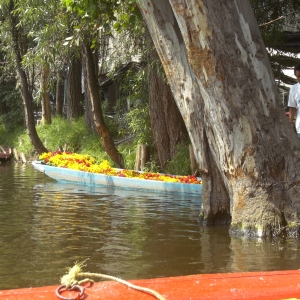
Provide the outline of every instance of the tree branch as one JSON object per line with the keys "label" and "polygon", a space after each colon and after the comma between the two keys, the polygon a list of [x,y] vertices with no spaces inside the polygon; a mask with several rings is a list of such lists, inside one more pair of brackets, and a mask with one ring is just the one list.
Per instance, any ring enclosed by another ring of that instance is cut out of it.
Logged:
{"label": "tree branch", "polygon": [[258,25],[260,27],[268,25],[273,23],[284,18],[284,16],[282,16],[278,18],[269,22]]}

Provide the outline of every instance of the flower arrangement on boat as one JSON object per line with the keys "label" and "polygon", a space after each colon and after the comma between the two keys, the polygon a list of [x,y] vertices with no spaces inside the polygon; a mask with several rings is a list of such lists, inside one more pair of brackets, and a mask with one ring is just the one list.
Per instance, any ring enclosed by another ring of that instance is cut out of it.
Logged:
{"label": "flower arrangement on boat", "polygon": [[162,181],[169,182],[176,182],[194,184],[202,184],[202,181],[194,175],[182,176],[148,172],[138,172],[133,170],[113,168],[107,160],[103,160],[102,162],[98,163],[95,158],[91,157],[90,155],[86,155],[69,152],[63,152],[57,151],[55,152],[46,152],[39,156],[39,159],[44,163],[48,165],[82,171],[103,174],[111,176],[115,176],[133,178],[137,179],[152,180]]}

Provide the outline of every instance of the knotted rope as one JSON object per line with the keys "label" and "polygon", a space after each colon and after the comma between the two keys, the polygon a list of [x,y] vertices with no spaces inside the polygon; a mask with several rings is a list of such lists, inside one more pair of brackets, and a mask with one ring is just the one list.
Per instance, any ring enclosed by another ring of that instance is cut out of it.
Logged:
{"label": "knotted rope", "polygon": [[[80,284],[86,282],[93,282],[93,280],[89,279],[92,277],[104,279],[113,280],[123,284],[133,289],[152,295],[158,299],[159,300],[166,300],[164,297],[157,292],[151,289],[143,287],[138,286],[117,277],[112,276],[98,273],[82,272],[82,267],[84,267],[84,262],[79,263],[75,263],[75,265],[71,268],[69,268],[69,272],[61,278],[61,284],[67,288],[68,289],[72,288],[73,287],[78,284]],[[79,276],[81,278],[86,278],[82,280],[78,280]]]}

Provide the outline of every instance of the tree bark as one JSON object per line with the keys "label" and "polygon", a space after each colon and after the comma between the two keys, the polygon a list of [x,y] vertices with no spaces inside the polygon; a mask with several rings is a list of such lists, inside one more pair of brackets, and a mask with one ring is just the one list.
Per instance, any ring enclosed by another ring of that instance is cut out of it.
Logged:
{"label": "tree bark", "polygon": [[56,87],[56,115],[62,117],[63,115],[64,94],[64,79],[62,73],[63,72],[58,72],[57,76]]}
{"label": "tree bark", "polygon": [[42,124],[51,124],[51,111],[49,94],[48,87],[49,67],[49,65],[45,65],[42,71],[42,89],[43,93],[42,102]]}
{"label": "tree bark", "polygon": [[22,49],[26,49],[28,47],[22,41],[21,33],[18,24],[17,19],[17,15],[12,12],[14,7],[13,1],[10,1],[9,6],[9,15],[11,23],[11,32],[13,43],[12,43],[14,55],[15,55],[17,70],[20,80],[20,86],[23,103],[24,107],[25,115],[25,119],[26,125],[29,135],[31,141],[38,154],[41,154],[48,151],[44,146],[39,137],[36,130],[33,111],[33,100],[32,95],[30,92],[27,76],[22,66]]}
{"label": "tree bark", "polygon": [[77,119],[83,115],[83,103],[84,99],[83,97],[81,85],[82,73],[82,64],[80,58],[74,57],[71,61],[68,72],[67,79],[66,93],[67,113],[67,119],[70,120]]}
{"label": "tree bark", "polygon": [[86,67],[86,63],[84,63],[83,66],[84,87],[84,92],[85,110],[85,123],[88,128],[92,128],[91,129],[96,131],[94,122],[93,117],[92,109],[91,96],[89,92],[88,82],[87,77],[88,77]]}
{"label": "tree bark", "polygon": [[2,116],[2,120],[1,120],[3,123],[6,129],[9,129],[9,122],[7,122],[7,118],[6,116],[9,111],[9,109],[5,101],[2,100],[2,103],[0,100],[0,116]]}
{"label": "tree bark", "polygon": [[300,186],[299,165],[300,143],[288,123],[273,76],[266,51],[249,1],[245,0],[212,1],[190,0],[141,0],[139,4],[164,68],[174,96],[188,130],[196,158],[199,164],[203,183],[202,206],[200,221],[204,224],[231,223],[231,234],[237,234],[263,236],[275,234],[279,228],[285,227],[288,235],[299,235],[299,217],[300,209],[299,196]]}
{"label": "tree bark", "polygon": [[107,127],[104,120],[100,101],[99,94],[99,86],[96,75],[95,70],[95,64],[92,52],[88,44],[84,44],[84,57],[86,66],[87,82],[87,86],[91,101],[91,106],[93,118],[96,130],[101,137],[103,146],[105,150],[110,157],[116,164],[119,168],[124,168],[124,162],[122,156],[118,151]]}
{"label": "tree bark", "polygon": [[8,111],[8,109],[6,104],[3,100],[3,102],[0,102],[0,115],[3,115],[7,113]]}
{"label": "tree bark", "polygon": [[176,152],[176,145],[183,141],[188,139],[188,134],[183,120],[174,100],[170,87],[158,73],[158,69],[153,69],[150,74],[149,85],[149,101],[151,124],[153,135],[154,144],[157,151],[160,165],[163,169],[166,164]]}

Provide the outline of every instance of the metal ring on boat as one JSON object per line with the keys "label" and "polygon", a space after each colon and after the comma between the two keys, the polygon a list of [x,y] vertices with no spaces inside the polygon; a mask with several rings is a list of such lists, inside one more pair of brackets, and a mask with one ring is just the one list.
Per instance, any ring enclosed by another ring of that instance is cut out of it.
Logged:
{"label": "metal ring on boat", "polygon": [[[66,286],[64,285],[60,285],[56,290],[56,295],[59,299],[64,300],[80,300],[84,292],[84,287],[83,287],[79,285],[74,285],[74,286],[70,288],[66,288]],[[79,292],[75,298],[71,298],[63,297],[60,293],[61,289],[62,290],[64,289],[68,291],[74,290],[78,290]]]}

